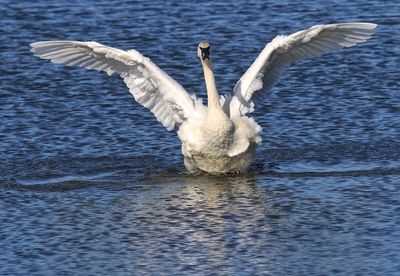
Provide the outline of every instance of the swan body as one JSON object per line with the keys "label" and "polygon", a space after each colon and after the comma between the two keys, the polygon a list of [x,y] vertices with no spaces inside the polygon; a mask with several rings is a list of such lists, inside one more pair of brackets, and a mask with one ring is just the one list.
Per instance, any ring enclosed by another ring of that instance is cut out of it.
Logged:
{"label": "swan body", "polygon": [[285,36],[279,35],[268,43],[253,63],[237,83],[232,96],[219,96],[212,68],[210,45],[206,42],[200,42],[197,53],[202,65],[206,86],[208,103],[207,107],[194,95],[189,95],[184,88],[151,61],[135,50],[124,51],[94,42],[68,41],[46,41],[31,43],[32,51],[35,55],[53,62],[70,66],[74,65],[105,72],[109,75],[118,74],[124,81],[137,102],[150,110],[168,131],[175,129],[182,143],[182,151],[185,166],[189,172],[203,171],[210,173],[245,172],[252,162],[257,145],[261,143],[261,127],[251,118],[245,115],[254,111],[255,103],[261,103],[266,93],[274,86],[283,70],[292,63],[302,59],[314,57],[340,49],[353,46],[370,38],[374,32],[376,24],[355,22],[323,25],[319,25]]}

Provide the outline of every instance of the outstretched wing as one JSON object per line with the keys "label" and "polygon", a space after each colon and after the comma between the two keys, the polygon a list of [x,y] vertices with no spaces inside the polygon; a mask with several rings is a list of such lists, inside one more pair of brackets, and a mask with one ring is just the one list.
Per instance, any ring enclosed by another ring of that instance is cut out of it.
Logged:
{"label": "outstretched wing", "polygon": [[234,88],[234,95],[230,104],[230,110],[231,116],[241,116],[254,111],[254,100],[261,100],[268,90],[270,90],[278,81],[280,75],[284,69],[292,63],[302,59],[318,56],[343,48],[350,47],[365,41],[371,37],[377,25],[370,23],[341,23],[339,24],[317,25],[305,30],[300,31],[287,36],[277,36],[267,45],[254,62],[241,78]]}
{"label": "outstretched wing", "polygon": [[136,101],[153,112],[158,121],[169,130],[176,128],[186,119],[201,117],[204,110],[202,103],[193,95],[189,95],[182,86],[175,81],[149,59],[145,57],[135,50],[124,51],[119,49],[105,46],[96,42],[64,41],[44,41],[31,43],[32,51],[35,55],[44,59],[48,59],[55,63],[71,66],[75,65],[89,69],[94,69],[100,71],[105,71],[108,75],[119,74],[123,79]]}

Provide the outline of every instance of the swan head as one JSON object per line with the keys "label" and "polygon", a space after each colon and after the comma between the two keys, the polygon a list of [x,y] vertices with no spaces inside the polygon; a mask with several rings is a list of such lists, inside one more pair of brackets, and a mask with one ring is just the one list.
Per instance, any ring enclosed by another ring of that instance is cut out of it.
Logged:
{"label": "swan head", "polygon": [[210,50],[210,46],[208,42],[203,41],[201,42],[200,42],[198,47],[197,54],[200,59],[204,61],[208,59],[209,61],[210,59],[211,54]]}

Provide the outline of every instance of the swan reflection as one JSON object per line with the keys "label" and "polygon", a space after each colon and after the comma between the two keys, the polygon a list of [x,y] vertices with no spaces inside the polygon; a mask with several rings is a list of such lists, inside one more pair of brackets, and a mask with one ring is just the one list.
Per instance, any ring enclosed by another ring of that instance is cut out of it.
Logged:
{"label": "swan reflection", "polygon": [[[135,225],[131,227],[145,235],[150,231],[153,235],[149,240],[156,240],[160,243],[157,248],[169,253],[175,252],[182,261],[195,264],[202,261],[212,262],[212,266],[226,265],[244,254],[250,257],[262,254],[273,260],[277,250],[268,246],[271,232],[276,225],[282,223],[279,213],[273,206],[272,194],[266,188],[257,186],[257,175],[241,175],[239,176],[199,176],[159,177],[153,181],[146,196],[136,200],[131,206],[132,221]],[[197,259],[190,259],[195,255]]]}

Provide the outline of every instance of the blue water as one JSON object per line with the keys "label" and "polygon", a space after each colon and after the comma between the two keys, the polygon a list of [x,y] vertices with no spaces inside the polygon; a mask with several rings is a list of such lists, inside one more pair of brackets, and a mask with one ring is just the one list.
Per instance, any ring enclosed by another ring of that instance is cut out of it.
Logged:
{"label": "blue water", "polygon": [[[0,146],[0,275],[210,275],[397,275],[400,271],[400,72],[400,4],[395,1],[333,1],[317,4],[312,1],[224,1],[183,2],[179,1],[72,1],[67,4],[57,1],[1,1],[0,6]],[[197,43],[204,38],[212,43],[214,67],[219,91],[228,93],[267,42],[279,34],[289,34],[316,24],[367,20],[378,24],[377,33],[367,42],[356,47],[296,64],[289,68],[254,116],[263,129],[263,142],[249,173],[245,175],[219,177],[186,175],[182,162],[179,141],[175,133],[166,131],[149,112],[136,103],[120,79],[97,72],[55,65],[35,57],[29,51],[29,43],[42,40],[91,40],[122,49],[134,48],[150,58],[189,91],[205,96],[202,72],[196,53]]]}

